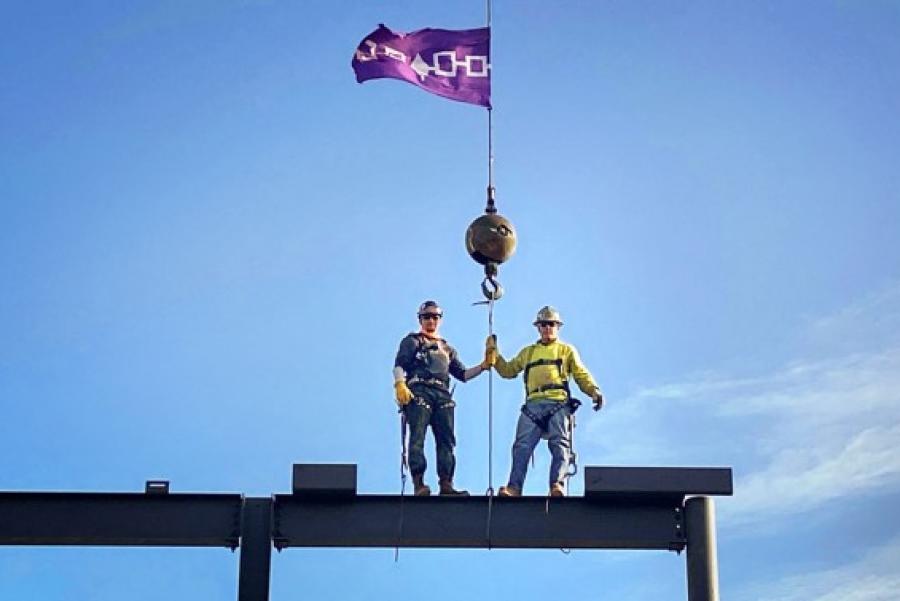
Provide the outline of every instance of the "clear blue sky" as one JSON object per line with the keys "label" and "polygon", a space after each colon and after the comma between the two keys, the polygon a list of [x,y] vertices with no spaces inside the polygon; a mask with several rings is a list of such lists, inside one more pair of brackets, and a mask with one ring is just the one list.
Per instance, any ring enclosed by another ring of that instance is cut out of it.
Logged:
{"label": "clear blue sky", "polygon": [[[151,2],[5,2],[0,27],[0,490],[140,491],[148,478],[169,478],[175,492],[288,492],[293,462],[357,462],[361,492],[398,493],[398,431],[389,375],[399,339],[416,326],[414,311],[424,298],[439,298],[448,316],[442,331],[469,365],[477,361],[487,325],[479,300],[480,269],[463,251],[464,229],[483,210],[486,179],[486,112],[390,80],[356,84],[349,63],[357,42],[381,22],[397,30],[478,27],[485,22],[482,2],[169,1]],[[554,303],[566,319],[562,337],[575,344],[608,395],[608,409],[581,418],[576,441],[583,465],[732,465],[737,495],[717,503],[722,597],[737,601],[880,601],[900,599],[900,452],[900,4],[892,1],[634,2],[499,0],[494,5],[493,89],[498,207],[518,227],[519,251],[500,271],[507,293],[495,311],[502,351],[509,355],[537,336],[530,324],[538,307]],[[401,551],[399,564],[387,550],[286,551],[273,559],[272,599],[369,599],[375,597],[647,600],[685,598],[684,558],[667,552]],[[234,599],[238,557],[225,550],[0,547],[0,599]],[[487,378],[458,387],[458,483],[478,493],[488,488]],[[495,381],[494,486],[502,485],[522,389],[518,381]],[[541,448],[525,493],[544,494],[548,454]]]}

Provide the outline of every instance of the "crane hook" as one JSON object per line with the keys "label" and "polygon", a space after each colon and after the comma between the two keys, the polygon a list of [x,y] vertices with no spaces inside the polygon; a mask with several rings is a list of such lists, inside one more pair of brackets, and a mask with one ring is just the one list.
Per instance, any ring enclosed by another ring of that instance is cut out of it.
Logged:
{"label": "crane hook", "polygon": [[486,276],[481,284],[482,292],[486,299],[495,301],[500,299],[504,292],[502,287],[498,281],[494,277]]}

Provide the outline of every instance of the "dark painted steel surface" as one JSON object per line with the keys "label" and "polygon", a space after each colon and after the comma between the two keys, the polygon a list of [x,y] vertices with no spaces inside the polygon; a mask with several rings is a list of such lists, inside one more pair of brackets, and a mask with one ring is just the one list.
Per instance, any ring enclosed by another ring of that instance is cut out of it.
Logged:
{"label": "dark painted steel surface", "polygon": [[719,601],[715,519],[713,498],[705,497],[692,497],[685,502],[685,523],[687,539],[687,556],[686,565],[687,571],[688,601]]}
{"label": "dark painted steel surface", "polygon": [[241,529],[239,586],[238,601],[268,601],[269,597],[271,565],[271,538],[272,498],[250,498],[245,500],[242,514]]}
{"label": "dark painted steel surface", "polygon": [[307,499],[289,495],[277,495],[275,499],[273,536],[276,547],[395,547],[506,548],[573,548],[682,549],[684,544],[681,526],[681,499],[622,503],[586,500],[582,498],[552,499],[546,513],[546,497],[527,497],[511,499],[494,499],[492,507],[490,537],[487,532],[489,500],[485,497],[436,497],[422,498],[379,495],[360,495],[351,499],[325,500]]}
{"label": "dark painted steel surface", "polygon": [[694,494],[717,495],[733,495],[732,468],[636,467],[588,466],[585,469],[585,496],[590,498],[601,497],[638,497],[644,495],[657,496],[668,495],[682,497]]}
{"label": "dark painted steel surface", "polygon": [[168,494],[164,495],[133,493],[37,493],[3,492],[0,496],[0,545],[109,545],[156,546],[236,547],[238,543],[242,497],[236,494]]}
{"label": "dark painted steel surface", "polygon": [[293,464],[292,490],[296,494],[318,496],[351,496],[357,493],[357,466],[353,464]]}
{"label": "dark painted steel surface", "polygon": [[45,493],[0,492],[0,545],[91,545],[241,547],[238,601],[269,601],[272,542],[277,547],[396,547],[641,549],[681,550],[687,547],[688,601],[719,601],[713,501],[708,497],[683,498],[688,494],[732,494],[732,474],[730,468],[648,468],[586,467],[586,497],[557,498],[531,497],[489,500],[485,497],[399,497],[395,495],[356,495],[356,465],[301,466],[295,466],[295,484],[300,483],[300,494],[245,499],[238,494]]}

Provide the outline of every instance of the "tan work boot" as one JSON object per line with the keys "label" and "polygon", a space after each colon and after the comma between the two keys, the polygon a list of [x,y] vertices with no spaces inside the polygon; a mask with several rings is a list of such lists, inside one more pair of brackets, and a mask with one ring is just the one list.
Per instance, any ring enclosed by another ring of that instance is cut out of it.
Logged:
{"label": "tan work boot", "polygon": [[421,496],[430,496],[431,490],[424,482],[424,474],[414,475],[412,476],[414,488],[414,496],[420,497]]}
{"label": "tan work boot", "polygon": [[439,486],[439,494],[442,496],[469,496],[469,492],[464,490],[456,490],[453,486],[452,480],[446,479],[441,479]]}
{"label": "tan work boot", "polygon": [[549,496],[554,497],[565,497],[565,492],[563,486],[559,483],[555,483],[550,486]]}
{"label": "tan work boot", "polygon": [[499,488],[498,495],[500,497],[520,497],[522,493],[520,488],[511,485],[506,486],[502,486]]}

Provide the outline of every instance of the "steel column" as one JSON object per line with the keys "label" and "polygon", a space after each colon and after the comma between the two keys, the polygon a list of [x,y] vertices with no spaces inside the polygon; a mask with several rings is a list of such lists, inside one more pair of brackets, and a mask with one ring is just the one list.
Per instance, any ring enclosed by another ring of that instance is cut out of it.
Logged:
{"label": "steel column", "polygon": [[272,498],[249,498],[244,501],[241,519],[241,533],[238,601],[269,601],[269,596],[271,565],[271,552]]}
{"label": "steel column", "polygon": [[685,519],[687,543],[687,575],[688,601],[719,601],[715,517],[713,498],[702,496],[689,498],[685,503]]}

